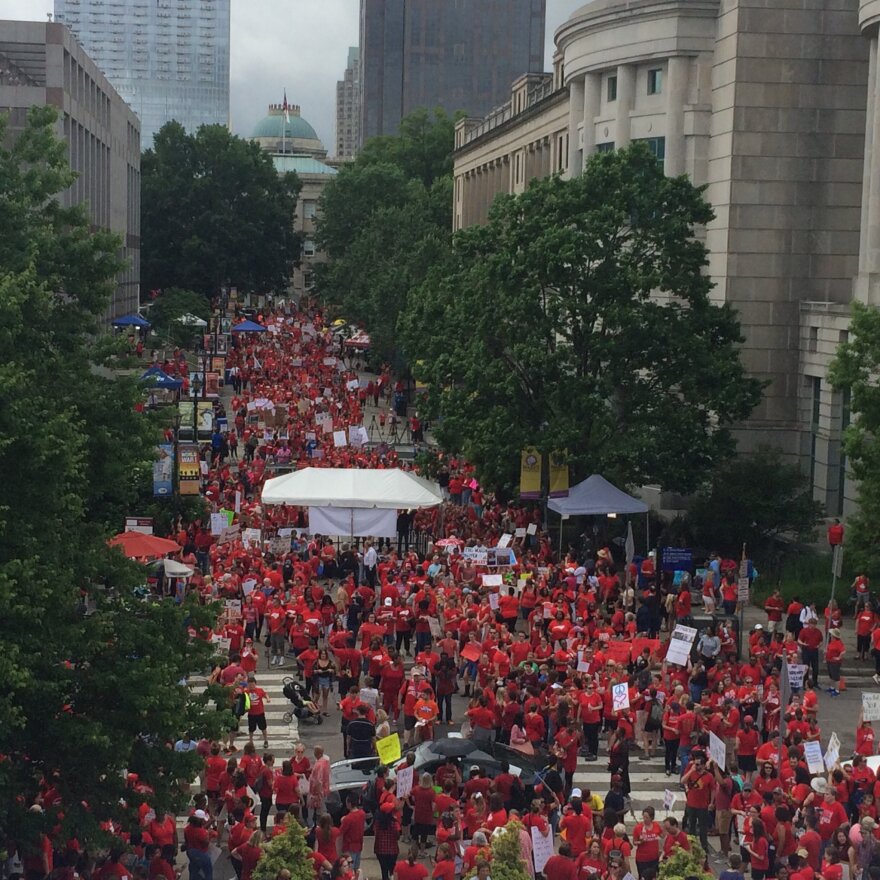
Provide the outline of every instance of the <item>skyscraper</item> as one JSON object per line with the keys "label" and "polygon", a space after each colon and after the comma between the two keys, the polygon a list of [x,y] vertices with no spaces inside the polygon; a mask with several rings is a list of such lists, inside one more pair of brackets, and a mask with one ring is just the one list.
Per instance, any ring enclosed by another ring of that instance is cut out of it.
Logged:
{"label": "skyscraper", "polygon": [[55,19],[67,25],[117,90],[141,119],[143,149],[151,147],[154,134],[168,121],[177,120],[190,132],[205,124],[229,124],[229,112],[230,0],[55,0]]}
{"label": "skyscraper", "polygon": [[336,126],[336,157],[342,159],[351,158],[356,154],[359,144],[360,111],[359,64],[359,47],[349,47],[347,66],[342,80],[337,81]]}
{"label": "skyscraper", "polygon": [[471,116],[483,115],[509,98],[510,83],[521,74],[543,71],[546,0],[361,0],[360,41],[361,142],[376,135],[397,133],[401,119],[419,107],[443,107],[449,114],[461,109]]}

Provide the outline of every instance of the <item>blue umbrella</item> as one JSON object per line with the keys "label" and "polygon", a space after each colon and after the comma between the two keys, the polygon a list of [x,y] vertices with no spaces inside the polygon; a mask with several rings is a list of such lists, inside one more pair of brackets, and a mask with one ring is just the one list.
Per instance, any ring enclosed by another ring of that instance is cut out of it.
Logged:
{"label": "blue umbrella", "polygon": [[267,328],[254,322],[249,320],[245,320],[231,328],[231,332],[256,332],[260,333],[268,331]]}
{"label": "blue umbrella", "polygon": [[132,326],[139,328],[147,328],[151,326],[149,322],[138,314],[133,314],[118,318],[112,321],[112,325],[118,327]]}
{"label": "blue umbrella", "polygon": [[177,390],[183,385],[182,380],[175,379],[157,367],[151,367],[141,376],[141,380],[149,383],[153,387],[171,390]]}

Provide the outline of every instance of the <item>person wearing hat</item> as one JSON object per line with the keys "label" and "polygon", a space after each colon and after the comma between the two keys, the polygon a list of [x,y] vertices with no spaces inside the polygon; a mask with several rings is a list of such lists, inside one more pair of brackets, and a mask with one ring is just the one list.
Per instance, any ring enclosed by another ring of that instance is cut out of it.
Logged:
{"label": "person wearing hat", "polygon": [[845,646],[841,638],[840,630],[836,628],[831,628],[828,634],[829,638],[825,651],[826,664],[831,685],[826,691],[833,697],[839,696],[839,686],[842,661],[846,651]]}

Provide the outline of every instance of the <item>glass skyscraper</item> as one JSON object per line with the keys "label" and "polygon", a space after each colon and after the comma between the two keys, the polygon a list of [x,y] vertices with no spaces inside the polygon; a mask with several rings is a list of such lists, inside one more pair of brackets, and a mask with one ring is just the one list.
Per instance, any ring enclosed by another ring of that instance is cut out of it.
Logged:
{"label": "glass skyscraper", "polygon": [[203,124],[229,124],[230,0],[55,0],[55,18],[68,26],[94,61],[141,119],[141,148],[146,149],[152,145],[154,135],[167,121],[176,120],[191,132]]}

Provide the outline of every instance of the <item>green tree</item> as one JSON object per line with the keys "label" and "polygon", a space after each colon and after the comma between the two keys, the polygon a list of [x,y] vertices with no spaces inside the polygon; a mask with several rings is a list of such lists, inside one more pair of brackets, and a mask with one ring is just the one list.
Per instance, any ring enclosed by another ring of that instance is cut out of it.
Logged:
{"label": "green tree", "polygon": [[876,382],[880,367],[880,310],[854,300],[849,342],[841,344],[829,372],[829,378],[834,388],[848,397],[852,421],[844,433],[843,447],[849,472],[858,485],[858,509],[848,517],[846,538],[847,554],[858,570],[874,570],[880,563],[880,388]]}
{"label": "green tree", "polygon": [[507,824],[502,832],[498,834],[493,834],[491,841],[492,856],[491,873],[492,880],[528,880],[531,876],[523,860],[519,837],[520,830],[523,826],[520,822],[512,821]]}
{"label": "green tree", "polygon": [[695,837],[689,835],[690,851],[677,847],[669,858],[661,862],[658,876],[660,880],[688,880],[688,878],[713,876],[706,869],[706,855],[699,842]]}
{"label": "green tree", "polygon": [[320,204],[317,239],[319,247],[328,255],[328,262],[317,269],[317,287],[325,301],[339,309],[348,320],[364,324],[370,331],[374,353],[384,360],[395,360],[398,351],[396,325],[412,290],[422,283],[431,267],[446,256],[451,238],[452,156],[454,141],[454,120],[437,110],[432,118],[422,109],[403,120],[400,135],[370,139],[355,162],[343,169],[325,189]]}
{"label": "green tree", "polygon": [[299,823],[292,821],[287,824],[284,832],[274,837],[264,845],[262,855],[252,873],[252,880],[276,880],[279,872],[285,869],[290,871],[292,880],[313,880],[314,872],[304,829]]}
{"label": "green tree", "polygon": [[[0,239],[0,462],[0,617],[3,623],[0,714],[0,836],[22,840],[61,823],[63,836],[75,835],[87,845],[100,836],[99,824],[110,818],[130,825],[142,796],[126,787],[125,770],[136,772],[153,788],[159,810],[181,803],[176,780],[192,778],[195,760],[167,748],[185,730],[213,733],[224,716],[207,708],[211,695],[193,695],[180,679],[207,664],[211,646],[188,637],[187,622],[196,628],[208,622],[209,609],[136,601],[132,588],[143,582],[144,572],[105,544],[148,486],[156,427],[133,409],[140,393],[136,383],[101,369],[99,323],[115,285],[120,241],[114,235],[92,230],[84,207],[63,208],[55,197],[73,182],[63,143],[55,137],[56,110],[33,109],[20,136],[6,138],[7,117],[0,116]],[[26,812],[45,780],[57,786],[63,803],[39,816]]]}
{"label": "green tree", "polygon": [[292,226],[300,183],[295,174],[278,175],[270,157],[256,144],[232,134],[223,126],[201,126],[195,134],[188,134],[178,122],[169,122],[156,134],[154,145],[142,157],[142,287],[147,290],[180,287],[213,297],[224,283],[259,292],[285,291],[293,266],[299,259],[301,243]]}
{"label": "green tree", "polygon": [[205,333],[204,329],[181,323],[178,319],[185,315],[192,315],[206,321],[210,318],[211,310],[210,304],[204,295],[194,291],[177,288],[169,288],[162,291],[153,302],[149,315],[153,328],[162,335],[168,337],[174,344],[186,346],[201,333]]}
{"label": "green tree", "polygon": [[737,557],[744,541],[751,552],[758,551],[774,538],[785,535],[801,541],[809,541],[815,537],[815,529],[823,514],[822,505],[813,500],[810,484],[798,463],[786,460],[779,449],[763,446],[753,453],[736,456],[713,471],[708,484],[699,491],[693,500],[688,517],[688,523],[693,536],[701,546]]}
{"label": "green tree", "polygon": [[657,482],[670,489],[690,492],[734,449],[729,426],[745,418],[760,398],[760,383],[747,377],[739,358],[740,331],[732,308],[711,303],[705,247],[693,233],[713,216],[700,191],[685,178],[668,178],[644,146],[592,156],[583,174],[567,182],[557,177],[534,181],[523,195],[498,197],[485,226],[467,228],[456,235],[452,257],[436,263],[422,287],[410,295],[400,326],[406,354],[428,386],[430,414],[439,419],[434,434],[445,448],[464,452],[490,487],[510,490],[515,483],[521,448],[532,445],[545,452],[566,449],[575,478],[597,471],[622,484]]}

